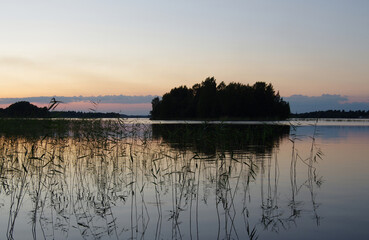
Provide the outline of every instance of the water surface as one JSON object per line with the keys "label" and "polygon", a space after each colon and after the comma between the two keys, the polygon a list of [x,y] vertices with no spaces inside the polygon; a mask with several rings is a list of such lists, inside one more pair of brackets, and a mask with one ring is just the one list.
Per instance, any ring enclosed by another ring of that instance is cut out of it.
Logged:
{"label": "water surface", "polygon": [[125,122],[117,128],[107,131],[91,129],[77,134],[71,130],[64,134],[59,133],[25,134],[4,134],[0,139],[0,239],[128,239],[355,239],[365,239],[369,237],[368,222],[369,204],[369,127],[365,120],[352,123],[348,121],[322,122],[271,124],[216,124],[171,122],[171,124],[144,122]]}

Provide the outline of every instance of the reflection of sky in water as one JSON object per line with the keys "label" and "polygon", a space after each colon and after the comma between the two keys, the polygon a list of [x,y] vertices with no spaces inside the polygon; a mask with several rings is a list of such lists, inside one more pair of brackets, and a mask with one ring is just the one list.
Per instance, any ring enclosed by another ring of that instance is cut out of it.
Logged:
{"label": "reflection of sky in water", "polygon": [[[334,140],[341,141],[350,138],[351,140],[358,139],[368,139],[369,133],[369,126],[316,126],[316,137],[326,141],[330,140]],[[313,135],[314,131],[312,130],[313,126],[300,126],[293,129],[291,128],[290,132],[302,137],[308,137]]]}
{"label": "reflection of sky in water", "polygon": [[[127,239],[131,238],[164,239],[227,239],[248,239],[253,229],[260,239],[363,239],[369,235],[367,218],[369,198],[369,160],[369,127],[318,126],[315,144],[312,139],[314,126],[302,126],[295,129],[299,139],[294,144],[283,135],[269,140],[278,146],[265,154],[259,151],[249,151],[247,147],[237,149],[235,153],[218,151],[207,154],[177,147],[165,141],[169,137],[160,140],[160,131],[156,140],[147,142],[132,138],[116,141],[69,139],[55,143],[53,139],[35,140],[1,138],[1,153],[0,230],[0,238],[6,238],[10,230],[8,223],[15,219],[13,235],[15,239],[31,238],[34,225],[37,238],[56,239]],[[24,196],[16,217],[17,198]],[[26,157],[32,152],[43,161],[36,158],[31,161]],[[249,138],[250,144],[261,143],[259,138]],[[24,191],[20,192],[22,180],[25,185]],[[32,226],[32,217],[38,219]],[[313,158],[319,153],[322,158]],[[35,202],[38,207],[35,215]],[[39,195],[41,200],[35,201]]]}
{"label": "reflection of sky in water", "polygon": [[[369,236],[369,232],[366,226],[369,222],[366,215],[369,211],[369,187],[367,183],[369,182],[369,176],[368,172],[369,166],[369,127],[357,126],[318,126],[317,130],[315,150],[321,149],[323,159],[317,158],[316,169],[316,175],[321,177],[322,185],[319,187],[315,186],[316,193],[315,198],[319,204],[318,213],[322,217],[319,227],[313,227],[311,222],[305,221],[299,224],[298,228],[289,230],[288,232],[281,232],[276,236],[265,234],[271,238],[286,239],[365,239]],[[296,133],[299,135],[301,140],[296,140],[296,148],[298,153],[303,159],[307,159],[310,151],[314,127],[303,126],[297,128]],[[283,175],[288,175],[288,161],[280,161],[279,163],[281,174],[280,182],[282,182]],[[279,151],[279,157],[288,159],[289,146],[285,144],[281,144]],[[300,168],[297,175],[299,180],[306,179],[306,170]],[[305,206],[310,204],[305,201]],[[290,133],[295,133],[292,129]],[[298,232],[305,233],[300,235]],[[300,165],[303,161],[299,161]]]}

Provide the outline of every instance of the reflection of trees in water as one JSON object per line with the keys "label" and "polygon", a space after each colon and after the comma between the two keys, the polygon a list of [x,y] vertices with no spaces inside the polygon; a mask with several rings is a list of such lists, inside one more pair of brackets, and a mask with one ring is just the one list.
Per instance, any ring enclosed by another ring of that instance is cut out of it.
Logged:
{"label": "reflection of trees in water", "polygon": [[[147,237],[156,239],[169,238],[178,239],[185,238],[198,239],[210,229],[202,229],[205,208],[214,208],[217,226],[213,226],[218,239],[230,239],[257,238],[257,224],[251,216],[255,209],[251,208],[250,184],[260,177],[262,197],[261,201],[262,215],[261,223],[268,229],[278,231],[278,223],[283,224],[298,216],[298,205],[295,199],[300,187],[296,183],[296,166],[298,155],[292,150],[291,170],[292,196],[291,205],[292,216],[285,217],[278,203],[278,165],[277,154],[273,148],[285,134],[285,130],[271,140],[268,134],[264,133],[264,138],[255,137],[256,132],[248,134],[246,130],[238,136],[227,128],[228,133],[233,133],[228,137],[217,132],[198,140],[210,144],[213,138],[215,147],[210,153],[197,147],[198,151],[192,151],[193,143],[184,143],[190,136],[180,138],[186,147],[178,146],[172,149],[172,142],[165,142],[169,139],[153,131],[154,140],[147,139],[145,134],[139,134],[134,137],[124,137],[112,134],[103,135],[92,132],[72,138],[55,138],[51,137],[27,139],[20,137],[2,137],[0,150],[1,160],[1,196],[10,200],[7,234],[8,240],[17,236],[17,221],[24,208],[32,210],[26,215],[30,219],[33,238],[57,239],[62,238],[73,238],[76,229],[84,239],[94,239],[109,238],[114,239]],[[311,191],[313,209],[317,217],[314,189],[309,185],[315,183],[313,161],[310,166],[312,181],[308,179],[305,184]],[[250,146],[263,144],[267,147],[247,152]],[[127,128],[134,133],[141,126],[136,126]],[[312,152],[312,158],[303,161],[308,164],[317,154]],[[196,133],[204,135],[210,131],[202,132],[195,128]],[[168,223],[171,227],[171,232],[167,232]],[[225,146],[238,144],[230,149]],[[242,142],[242,136],[249,140]]]}
{"label": "reflection of trees in water", "polygon": [[211,124],[152,124],[152,134],[154,139],[162,139],[172,147],[181,150],[187,149],[195,152],[199,152],[207,154],[213,154],[218,151],[234,152],[237,151],[245,151],[260,154],[270,153],[283,137],[287,137],[290,131],[290,127],[285,125],[241,125]]}

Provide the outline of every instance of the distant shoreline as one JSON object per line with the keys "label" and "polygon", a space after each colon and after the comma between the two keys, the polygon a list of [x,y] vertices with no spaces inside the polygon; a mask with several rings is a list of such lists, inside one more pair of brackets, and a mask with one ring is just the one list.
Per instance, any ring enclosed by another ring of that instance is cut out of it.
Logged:
{"label": "distant shoreline", "polygon": [[55,111],[54,108],[58,105],[55,103],[48,107],[40,108],[28,102],[22,101],[24,102],[18,102],[11,105],[5,109],[0,109],[0,118],[43,118],[47,119],[54,118],[58,119],[73,118],[87,119],[112,118],[149,118],[152,120],[171,120],[176,121],[180,120],[187,121],[276,121],[285,120],[289,118],[299,118],[306,119],[306,118],[315,119],[369,119],[369,111],[360,110],[354,111],[336,110],[318,111],[303,113],[296,113],[294,114],[290,113],[288,117],[281,119],[278,115],[274,116],[254,116],[250,117],[242,116],[227,116],[223,115],[218,117],[212,116],[205,117],[195,116],[165,116],[141,115],[129,115],[113,112],[105,113],[97,112],[93,110],[89,112],[63,111]]}
{"label": "distant shoreline", "polygon": [[291,114],[290,117],[291,118],[338,118],[357,119],[365,119],[369,118],[369,111],[365,111],[361,110],[355,111],[335,110],[328,110],[326,111],[318,111],[302,113]]}

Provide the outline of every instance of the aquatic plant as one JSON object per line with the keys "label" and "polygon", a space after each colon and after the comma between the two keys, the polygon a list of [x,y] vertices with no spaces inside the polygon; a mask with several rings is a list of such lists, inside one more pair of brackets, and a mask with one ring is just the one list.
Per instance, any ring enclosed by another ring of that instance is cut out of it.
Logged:
{"label": "aquatic plant", "polygon": [[[63,239],[81,236],[85,239],[112,239],[141,238],[148,237],[158,239],[202,238],[206,232],[202,231],[204,220],[210,213],[217,222],[215,237],[219,239],[257,239],[261,231],[260,224],[266,229],[279,232],[279,223],[286,227],[292,217],[281,212],[278,200],[278,160],[276,150],[279,144],[288,134],[287,128],[250,127],[235,129],[220,125],[214,126],[201,125],[197,127],[185,126],[176,132],[167,126],[151,126],[129,122],[123,119],[113,121],[91,120],[62,120],[58,121],[40,120],[24,120],[24,126],[30,125],[29,132],[24,127],[25,135],[18,130],[13,134],[4,128],[0,143],[0,197],[10,201],[4,207],[9,208],[8,226],[6,230],[7,239],[18,239],[21,233],[16,231],[26,219],[29,224],[34,239]],[[251,191],[258,178],[261,178],[261,221],[255,220],[255,209],[251,207]],[[303,163],[308,164],[320,154],[313,140],[313,154]],[[317,212],[316,198],[312,195],[313,209]],[[305,185],[313,192],[308,178]],[[311,175],[314,180],[314,166],[311,165]],[[8,127],[12,122],[3,121]],[[296,155],[293,148],[294,163]],[[294,197],[299,193],[294,190]]]}

